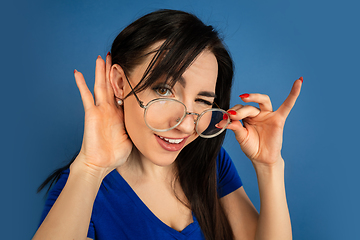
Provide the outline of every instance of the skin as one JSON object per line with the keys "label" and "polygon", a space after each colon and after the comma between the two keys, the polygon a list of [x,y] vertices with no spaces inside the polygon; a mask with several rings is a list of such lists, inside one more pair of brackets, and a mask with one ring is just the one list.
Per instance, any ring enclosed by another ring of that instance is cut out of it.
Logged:
{"label": "skin", "polygon": [[[106,62],[99,57],[96,62],[94,98],[89,90],[81,73],[77,71],[74,73],[77,85],[80,91],[85,111],[85,128],[81,151],[71,166],[68,180],[62,192],[35,235],[33,239],[86,239],[93,204],[102,180],[110,172],[115,169],[120,173],[142,200],[159,219],[171,227],[180,231],[192,222],[191,212],[174,196],[173,189],[175,169],[173,164],[178,152],[168,152],[161,148],[155,138],[154,132],[147,127],[143,119],[143,112],[133,95],[125,99],[123,107],[117,106],[114,96],[122,98],[130,92],[130,87],[126,81],[123,69],[119,65],[111,65],[111,58],[108,54]],[[261,94],[250,94],[248,98],[243,98],[244,102],[254,102],[259,104],[259,108],[243,105],[232,106],[231,124],[227,128],[233,131],[241,148],[253,163],[257,174],[260,194],[261,208],[259,215],[242,187],[221,199],[236,239],[291,239],[291,226],[286,199],[284,183],[284,161],[281,156],[282,139],[284,123],[300,92],[302,81],[296,80],[289,96],[277,111],[273,111],[269,97]],[[204,51],[184,73],[185,87],[177,82],[171,96],[183,102],[191,113],[195,109],[199,91],[215,91],[217,75],[217,64],[215,56],[210,51]],[[198,137],[194,128],[193,116],[187,116],[179,126],[172,130],[161,134],[162,136],[178,138],[187,137],[185,146]],[[139,81],[148,64],[148,58],[128,76],[133,86]],[[145,104],[153,99],[154,93],[150,88],[137,95]],[[180,186],[175,184],[174,188],[181,199],[187,202]],[[214,101],[210,97],[202,97],[209,101]],[[151,194],[158,191],[162,194]],[[243,120],[243,126],[239,120]]]}
{"label": "skin", "polygon": [[[122,165],[117,168],[119,172],[142,200],[156,216],[169,226],[179,231],[183,229],[193,221],[191,211],[178,200],[173,192],[172,185],[175,173],[174,162],[180,151],[173,152],[164,150],[158,143],[153,131],[146,126],[143,116],[144,110],[139,105],[135,97],[132,95],[124,100],[123,106],[125,114],[124,120],[128,134],[135,146],[127,161]],[[200,96],[197,94],[202,91],[215,92],[216,81],[217,77],[217,62],[215,56],[211,53],[207,51],[200,55],[197,59],[187,70],[183,75],[184,82],[176,84],[172,90],[172,94],[168,93],[164,97],[174,98],[179,100],[187,106],[188,111],[193,112],[199,103],[194,102],[199,98],[212,102],[215,98]],[[159,135],[170,138],[186,138],[184,147],[199,137],[194,128],[194,116],[187,116],[179,126],[167,132],[155,132]],[[110,79],[115,93],[118,98],[124,98],[131,90],[125,78],[124,72],[119,65],[113,65]],[[135,86],[140,80],[152,57],[153,56],[149,56],[144,63],[135,69],[130,79],[132,86]],[[146,104],[156,97],[160,97],[150,88],[138,94],[139,99]],[[175,185],[176,192],[186,203],[186,199],[179,185]],[[161,192],[161,194],[152,194],[155,192]],[[196,81],[191,81],[191,79],[196,79]]]}
{"label": "skin", "polygon": [[[281,155],[282,140],[284,124],[287,117],[295,103],[301,89],[302,81],[300,79],[295,81],[291,91],[287,98],[277,111],[273,111],[269,96],[260,94],[250,94],[249,97],[243,98],[243,102],[254,102],[259,104],[259,109],[249,106],[237,105],[232,108],[237,114],[231,115],[232,122],[227,128],[234,131],[236,138],[244,152],[252,162],[257,174],[260,196],[260,215],[256,214],[250,202],[246,200],[245,191],[241,188],[226,196],[222,200],[235,235],[236,239],[292,239],[291,225],[286,198],[284,180],[284,161]],[[247,226],[244,228],[236,228],[236,226]],[[238,120],[243,120],[243,125]]]}
{"label": "skin", "polygon": [[[162,170],[171,167],[175,159],[180,151],[172,152],[167,151],[161,148],[155,139],[155,133],[164,137],[175,138],[187,138],[184,147],[199,137],[194,128],[194,116],[187,116],[179,126],[167,132],[155,132],[148,128],[144,121],[144,109],[140,107],[135,97],[132,95],[125,99],[123,107],[125,114],[124,120],[128,134],[136,147],[130,156],[131,159],[136,153],[136,158],[140,158],[142,166],[148,162],[154,165],[156,170],[160,165]],[[174,98],[184,103],[187,107],[187,111],[194,112],[199,104],[194,101],[198,98],[213,102],[214,98],[210,97],[198,96],[199,92],[204,91],[215,92],[215,88],[217,75],[217,62],[214,55],[207,51],[197,57],[199,58],[188,68],[183,75],[184,81],[175,85],[171,92],[162,95],[162,97]],[[126,80],[122,68],[118,65],[112,65],[112,73],[111,82],[116,96],[121,99],[128,94],[132,90]],[[140,80],[153,55],[150,55],[143,64],[137,67],[129,80],[134,87]],[[150,88],[136,95],[146,104],[155,98],[160,96]],[[146,171],[152,169],[148,166]],[[190,81],[195,78],[197,81]]]}

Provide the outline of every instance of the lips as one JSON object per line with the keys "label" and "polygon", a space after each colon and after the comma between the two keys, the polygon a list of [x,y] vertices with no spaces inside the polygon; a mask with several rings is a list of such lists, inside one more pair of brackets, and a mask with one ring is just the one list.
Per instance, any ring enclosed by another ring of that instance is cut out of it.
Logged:
{"label": "lips", "polygon": [[184,138],[180,139],[173,139],[162,137],[163,136],[158,136],[159,138],[169,143],[174,144],[178,144],[184,140]]}
{"label": "lips", "polygon": [[158,142],[162,148],[168,151],[179,151],[184,145],[188,137],[182,138],[168,138],[160,136],[155,134],[155,136]]}

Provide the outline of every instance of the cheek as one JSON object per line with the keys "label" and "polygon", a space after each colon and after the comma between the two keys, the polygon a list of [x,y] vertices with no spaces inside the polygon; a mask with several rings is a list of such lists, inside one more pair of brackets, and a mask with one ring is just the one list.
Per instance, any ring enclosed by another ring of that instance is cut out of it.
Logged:
{"label": "cheek", "polygon": [[139,135],[142,135],[147,129],[147,128],[144,121],[144,116],[143,118],[144,110],[136,103],[138,102],[131,101],[127,101],[125,102],[124,103],[124,121],[126,129],[127,132],[130,138],[133,142],[139,139]]}

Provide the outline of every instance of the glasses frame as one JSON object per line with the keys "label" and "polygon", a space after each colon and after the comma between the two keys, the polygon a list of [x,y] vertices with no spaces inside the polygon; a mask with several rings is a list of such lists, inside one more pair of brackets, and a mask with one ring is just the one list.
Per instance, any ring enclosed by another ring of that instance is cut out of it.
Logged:
{"label": "glasses frame", "polygon": [[[211,108],[204,111],[202,113],[188,112],[187,109],[186,105],[180,101],[176,99],[170,98],[157,98],[150,101],[145,105],[144,104],[138,97],[135,92],[126,74],[124,74],[127,81],[140,107],[144,109],[144,121],[148,128],[156,132],[164,132],[169,131],[175,128],[180,125],[185,118],[185,117],[189,115],[193,115],[198,116],[194,120],[195,130],[200,137],[205,138],[211,138],[219,135],[226,130],[226,128],[230,123],[230,117],[229,113],[222,109],[218,107],[218,105],[214,102],[217,107],[218,108]],[[150,106],[154,103],[158,102],[159,101],[165,101],[163,100],[177,102],[183,105],[184,107],[184,113],[181,119],[178,120],[176,125],[170,128],[166,129],[156,129],[147,124],[146,117],[147,111],[149,107]],[[214,134],[210,135],[203,135],[197,131],[198,127],[199,119],[205,114],[210,111],[220,111],[222,112],[228,116],[226,120],[227,120],[226,125],[218,132]]]}

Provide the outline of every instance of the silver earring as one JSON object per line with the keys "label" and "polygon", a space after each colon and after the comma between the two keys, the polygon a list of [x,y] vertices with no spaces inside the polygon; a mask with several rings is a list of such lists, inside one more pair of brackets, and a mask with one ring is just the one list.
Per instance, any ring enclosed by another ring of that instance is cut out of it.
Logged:
{"label": "silver earring", "polygon": [[123,100],[120,99],[117,101],[118,105],[121,105],[119,106],[123,105]]}

